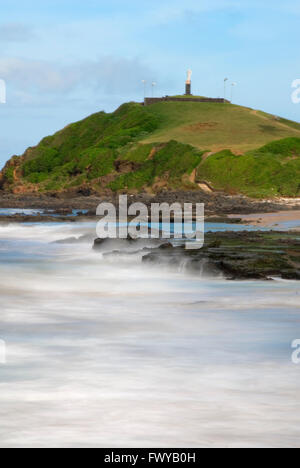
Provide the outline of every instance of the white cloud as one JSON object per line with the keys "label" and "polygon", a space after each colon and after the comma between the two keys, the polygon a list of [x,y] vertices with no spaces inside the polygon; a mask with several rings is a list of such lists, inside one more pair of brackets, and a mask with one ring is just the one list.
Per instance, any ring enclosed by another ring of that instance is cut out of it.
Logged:
{"label": "white cloud", "polygon": [[93,89],[102,89],[107,94],[117,94],[134,92],[140,85],[141,79],[152,75],[151,71],[137,59],[131,59],[112,57],[104,57],[95,62],[91,60],[67,65],[63,65],[53,62],[38,60],[31,60],[15,58],[4,58],[0,59],[0,76],[7,81],[8,86],[12,85],[20,91],[36,90],[43,93],[48,93],[63,94],[80,88],[84,90]]}

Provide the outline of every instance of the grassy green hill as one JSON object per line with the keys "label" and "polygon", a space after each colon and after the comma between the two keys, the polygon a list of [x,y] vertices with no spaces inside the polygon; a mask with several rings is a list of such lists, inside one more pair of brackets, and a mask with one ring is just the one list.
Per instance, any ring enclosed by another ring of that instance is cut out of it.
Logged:
{"label": "grassy green hill", "polygon": [[293,136],[300,137],[300,124],[275,117],[262,112],[239,106],[229,104],[207,103],[199,103],[161,102],[148,107],[148,112],[163,120],[163,124],[154,131],[145,141],[150,142],[165,142],[173,139],[180,142],[192,145],[201,149],[206,148],[212,151],[217,151],[227,148],[238,154],[261,146],[271,141]]}
{"label": "grassy green hill", "polygon": [[161,102],[147,107],[134,103],[124,104],[112,114],[101,112],[68,126],[54,135],[44,138],[36,147],[30,148],[21,156],[10,159],[0,174],[0,188],[14,193],[94,190],[98,192],[106,192],[125,190],[133,192],[144,190],[151,191],[185,189],[199,190],[199,183],[205,181],[215,189],[233,193],[242,193],[256,197],[273,196],[300,196],[300,124],[246,108],[229,104],[186,102]]}
{"label": "grassy green hill", "polygon": [[211,184],[214,188],[230,193],[242,193],[252,197],[256,197],[260,198],[280,196],[295,197],[300,195],[300,138],[287,138],[270,143],[257,150],[253,150],[243,155],[235,155],[229,150],[224,150],[215,154],[203,161],[197,170],[198,174],[197,176]]}

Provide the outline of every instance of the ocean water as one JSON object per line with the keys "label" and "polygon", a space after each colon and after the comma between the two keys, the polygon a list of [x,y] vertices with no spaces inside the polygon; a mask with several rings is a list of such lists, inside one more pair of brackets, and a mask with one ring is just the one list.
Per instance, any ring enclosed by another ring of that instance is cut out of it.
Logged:
{"label": "ocean water", "polygon": [[11,216],[18,215],[31,216],[35,216],[40,215],[44,213],[44,210],[42,209],[26,209],[12,208],[6,209],[8,208],[0,208],[0,216]]}
{"label": "ocean water", "polygon": [[300,337],[300,283],[291,281],[248,282],[229,282],[220,277],[212,279],[201,275],[188,275],[183,266],[177,269],[152,267],[141,264],[142,253],[128,247],[109,257],[93,251],[90,242],[74,244],[54,244],[58,240],[88,233],[92,227],[87,224],[44,224],[10,225],[0,227],[0,291],[1,295],[0,338],[6,345],[6,364],[0,364],[0,447],[255,447],[300,447],[300,366],[292,363],[292,341]]}
{"label": "ocean water", "polygon": [[75,216],[83,214],[87,214],[88,210],[79,210],[75,209],[71,210],[71,213],[67,215],[55,214],[54,210],[34,209],[12,208],[0,208],[0,217],[3,216],[11,216],[15,215],[32,216],[43,215],[47,216],[51,215],[52,217],[56,217],[58,218],[62,216]]}

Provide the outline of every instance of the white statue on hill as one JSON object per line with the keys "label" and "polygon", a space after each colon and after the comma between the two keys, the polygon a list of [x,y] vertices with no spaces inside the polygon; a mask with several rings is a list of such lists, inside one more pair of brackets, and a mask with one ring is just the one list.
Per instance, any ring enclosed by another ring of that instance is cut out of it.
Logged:
{"label": "white statue on hill", "polygon": [[192,70],[190,70],[190,68],[187,72],[187,79],[186,83],[188,84],[192,84],[191,83]]}

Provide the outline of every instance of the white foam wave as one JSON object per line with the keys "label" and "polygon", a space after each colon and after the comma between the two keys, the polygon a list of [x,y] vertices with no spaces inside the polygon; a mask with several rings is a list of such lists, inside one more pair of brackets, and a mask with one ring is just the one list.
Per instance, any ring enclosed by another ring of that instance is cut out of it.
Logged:
{"label": "white foam wave", "polygon": [[159,267],[149,268],[141,263],[141,253],[125,252],[107,257],[92,250],[92,244],[49,244],[55,240],[87,234],[90,226],[67,224],[59,225],[23,226],[12,225],[0,228],[4,260],[0,262],[1,338],[6,341],[8,365],[0,367],[0,445],[7,447],[93,446],[116,447],[287,446],[299,446],[299,368],[291,363],[291,341],[300,335],[298,282],[231,282],[188,276],[179,271],[165,270]]}

